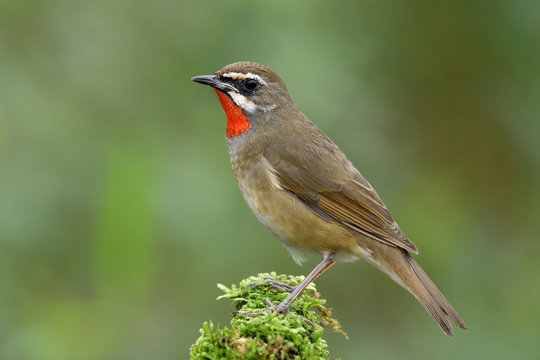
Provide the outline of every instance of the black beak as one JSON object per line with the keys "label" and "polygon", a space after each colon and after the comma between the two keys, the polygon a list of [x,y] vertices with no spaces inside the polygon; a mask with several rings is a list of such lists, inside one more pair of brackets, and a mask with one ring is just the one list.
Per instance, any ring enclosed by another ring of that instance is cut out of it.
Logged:
{"label": "black beak", "polygon": [[220,80],[219,79],[219,78],[214,75],[203,75],[199,76],[196,76],[191,78],[191,80],[201,84],[208,85],[221,91],[226,92],[230,91],[239,92],[235,87],[227,83]]}

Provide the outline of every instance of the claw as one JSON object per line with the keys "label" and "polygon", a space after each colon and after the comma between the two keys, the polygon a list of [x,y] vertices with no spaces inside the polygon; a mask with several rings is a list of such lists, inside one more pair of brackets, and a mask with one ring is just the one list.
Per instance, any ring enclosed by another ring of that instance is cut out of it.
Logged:
{"label": "claw", "polygon": [[255,282],[251,283],[244,287],[242,291],[245,292],[246,289],[250,288],[254,288],[259,286],[263,284],[265,284],[265,282]]}
{"label": "claw", "polygon": [[269,277],[264,281],[251,283],[244,287],[243,291],[244,291],[249,288],[254,288],[259,286],[261,285],[268,284],[272,285],[268,288],[270,289],[277,290],[282,290],[286,291],[290,293],[291,292],[296,288],[294,287]]}
{"label": "claw", "polygon": [[[278,290],[283,290],[292,293],[296,288],[296,286],[292,286],[279,281],[269,277],[263,281],[251,283],[244,287],[243,291],[249,288],[254,288],[266,284],[270,285],[269,289]],[[312,321],[309,320],[302,316],[292,313],[290,313],[288,308],[291,302],[286,303],[285,301],[278,305],[274,305],[269,299],[263,301],[268,307],[262,310],[272,311],[283,314],[288,314],[294,317],[299,316],[302,320],[310,325],[315,329],[315,326]],[[260,315],[263,311],[257,311],[253,312],[249,311],[234,311],[233,314],[237,315],[252,316],[256,316]]]}
{"label": "claw", "polygon": [[263,312],[259,311],[254,312],[244,311],[235,311],[231,313],[237,315],[253,316],[256,316],[261,314]]}
{"label": "claw", "polygon": [[315,324],[314,326],[313,322],[306,318],[302,316],[291,313],[288,314],[294,317],[300,317],[303,321],[312,326],[313,329],[315,329]]}
{"label": "claw", "polygon": [[[262,310],[264,311],[265,310],[269,311],[273,311],[277,313],[287,314],[294,317],[300,317],[303,321],[312,326],[313,329],[315,329],[315,326],[312,321],[302,316],[292,313],[286,308],[283,309],[279,307],[282,304],[276,306],[268,299],[267,299],[263,301],[269,307]],[[260,315],[263,311],[257,311],[253,312],[247,311],[235,311],[231,313],[237,315],[252,316],[256,316]]]}
{"label": "claw", "polygon": [[290,292],[294,291],[295,287],[284,283],[279,281],[272,278],[266,278],[265,283],[271,284],[270,289],[280,290],[284,290],[290,293]]}

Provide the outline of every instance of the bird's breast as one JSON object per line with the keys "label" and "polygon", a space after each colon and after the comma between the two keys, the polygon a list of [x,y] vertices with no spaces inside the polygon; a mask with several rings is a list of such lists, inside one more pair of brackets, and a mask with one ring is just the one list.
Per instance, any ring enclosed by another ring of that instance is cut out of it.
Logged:
{"label": "bird's breast", "polygon": [[337,222],[324,219],[316,214],[290,192],[282,188],[274,170],[266,158],[261,155],[246,156],[229,147],[229,154],[234,173],[237,179],[239,187],[248,205],[259,220],[275,235],[290,247],[310,252],[322,253],[329,252],[341,252],[346,249],[357,247],[357,243],[347,228]]}

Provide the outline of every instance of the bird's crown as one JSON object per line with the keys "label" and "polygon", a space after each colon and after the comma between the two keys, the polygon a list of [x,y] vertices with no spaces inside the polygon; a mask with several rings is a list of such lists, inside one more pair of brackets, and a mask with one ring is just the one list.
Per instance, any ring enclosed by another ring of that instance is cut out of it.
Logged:
{"label": "bird's crown", "polygon": [[287,89],[285,85],[277,73],[276,73],[270,68],[262,64],[254,62],[249,62],[238,62],[230,64],[217,71],[214,75],[223,79],[230,79],[234,81],[239,81],[252,79],[257,81],[261,84],[266,86],[270,83],[280,85],[282,88]]}

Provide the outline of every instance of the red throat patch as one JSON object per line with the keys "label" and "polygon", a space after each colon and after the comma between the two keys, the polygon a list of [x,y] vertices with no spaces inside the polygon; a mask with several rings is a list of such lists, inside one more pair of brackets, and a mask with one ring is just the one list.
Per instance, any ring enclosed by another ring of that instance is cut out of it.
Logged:
{"label": "red throat patch", "polygon": [[227,122],[226,125],[226,135],[228,138],[240,135],[248,130],[251,126],[246,115],[243,113],[242,109],[233,102],[227,95],[222,92],[218,90],[214,89],[218,96],[221,105],[226,115]]}

